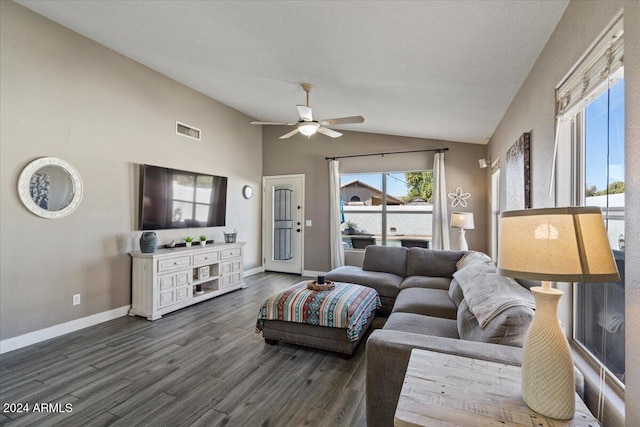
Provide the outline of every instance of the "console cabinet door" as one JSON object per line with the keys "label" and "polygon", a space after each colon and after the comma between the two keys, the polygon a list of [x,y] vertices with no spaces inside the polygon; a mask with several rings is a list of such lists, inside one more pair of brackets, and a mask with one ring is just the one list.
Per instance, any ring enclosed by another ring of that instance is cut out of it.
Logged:
{"label": "console cabinet door", "polygon": [[234,260],[222,263],[221,264],[221,289],[223,289],[236,286],[242,282],[242,260]]}
{"label": "console cabinet door", "polygon": [[158,286],[159,296],[157,305],[159,309],[184,300],[189,298],[190,296],[189,292],[191,280],[191,270],[180,271],[179,272],[166,275],[158,276]]}

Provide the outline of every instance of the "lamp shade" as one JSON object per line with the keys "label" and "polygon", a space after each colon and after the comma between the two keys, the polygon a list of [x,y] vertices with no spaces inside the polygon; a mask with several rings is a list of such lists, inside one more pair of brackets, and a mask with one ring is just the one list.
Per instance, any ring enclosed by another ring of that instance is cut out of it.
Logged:
{"label": "lamp shade", "polygon": [[535,280],[574,282],[607,282],[620,280],[617,269],[608,240],[600,208],[596,207],[563,207],[559,208],[530,209],[502,212],[500,219],[500,233],[498,263],[499,273],[505,276],[524,279]]}
{"label": "lamp shade", "polygon": [[451,227],[459,228],[464,229],[474,229],[474,220],[473,213],[467,212],[456,212],[452,214],[451,221]]}

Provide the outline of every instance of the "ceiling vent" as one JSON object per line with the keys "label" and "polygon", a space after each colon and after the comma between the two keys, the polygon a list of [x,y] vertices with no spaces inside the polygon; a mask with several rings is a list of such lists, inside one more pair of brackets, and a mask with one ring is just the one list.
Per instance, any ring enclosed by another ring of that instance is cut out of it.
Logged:
{"label": "ceiling vent", "polygon": [[202,140],[201,139],[201,130],[185,124],[176,121],[176,133],[198,141]]}

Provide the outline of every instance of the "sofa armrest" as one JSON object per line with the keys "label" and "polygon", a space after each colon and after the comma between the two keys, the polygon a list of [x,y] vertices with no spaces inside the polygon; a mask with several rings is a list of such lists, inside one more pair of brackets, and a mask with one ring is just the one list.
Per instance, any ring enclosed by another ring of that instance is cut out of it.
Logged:
{"label": "sofa armrest", "polygon": [[411,352],[415,348],[457,355],[519,366],[521,359],[522,348],[495,344],[485,343],[381,329],[373,331],[366,342],[366,418],[368,427],[385,426],[393,426],[393,422],[395,411],[403,383]]}

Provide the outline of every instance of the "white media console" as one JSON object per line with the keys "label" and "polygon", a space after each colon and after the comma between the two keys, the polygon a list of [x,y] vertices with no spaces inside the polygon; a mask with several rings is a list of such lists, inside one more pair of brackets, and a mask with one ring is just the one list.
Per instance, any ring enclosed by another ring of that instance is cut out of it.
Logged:
{"label": "white media console", "polygon": [[[132,284],[132,303],[129,315],[145,316],[148,320],[157,320],[165,314],[243,287],[243,258],[242,251],[245,243],[238,243],[219,243],[188,248],[160,249],[153,253],[132,252],[133,263]],[[203,293],[195,294],[195,285],[200,285]]]}

